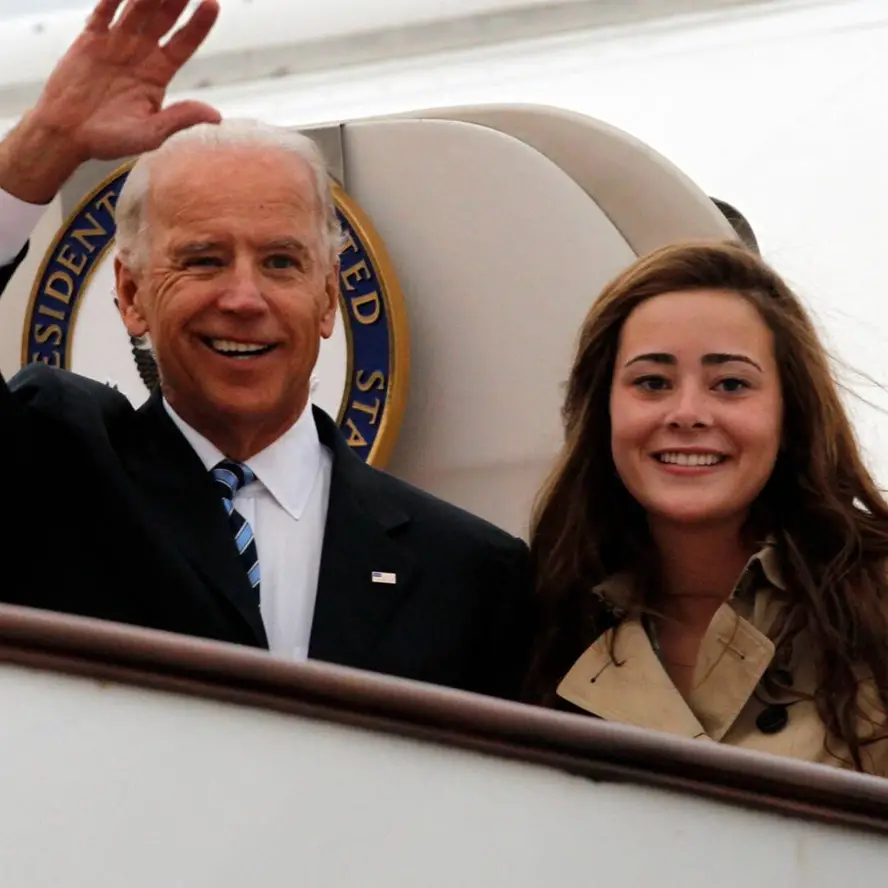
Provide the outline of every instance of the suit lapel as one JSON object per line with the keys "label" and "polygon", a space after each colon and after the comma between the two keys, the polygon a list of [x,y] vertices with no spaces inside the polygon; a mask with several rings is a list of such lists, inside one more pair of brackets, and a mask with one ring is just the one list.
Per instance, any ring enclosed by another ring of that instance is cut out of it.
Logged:
{"label": "suit lapel", "polygon": [[155,512],[167,539],[172,539],[176,547],[214,590],[230,602],[252,630],[258,645],[267,647],[268,643],[260,613],[253,603],[253,592],[238,558],[230,527],[211,478],[201,461],[166,413],[161,400],[160,393],[156,391],[137,414],[135,439],[128,451],[128,469],[136,484]]}
{"label": "suit lapel", "polygon": [[[321,442],[333,453],[333,466],[309,655],[314,659],[367,668],[372,666],[373,651],[412,584],[416,571],[415,559],[392,535],[410,521],[409,516],[390,501],[390,492],[380,490],[381,475],[363,463],[349,448],[331,418],[315,407],[314,415]],[[260,614],[251,603],[253,594],[238,558],[228,522],[206,468],[167,415],[157,391],[137,413],[133,440],[127,450],[127,469],[175,546],[213,589],[231,603],[251,629],[258,645],[269,646]],[[395,582],[373,582],[373,572],[388,574]]]}
{"label": "suit lapel", "polygon": [[[391,501],[390,492],[380,490],[381,476],[352,453],[331,419],[316,408],[315,419],[322,443],[333,453],[333,466],[315,612],[309,654],[313,658],[363,668],[372,668],[373,652],[414,580],[416,565],[410,553],[393,538],[393,532],[409,522],[409,516]],[[387,574],[390,582],[373,582],[373,572]]]}

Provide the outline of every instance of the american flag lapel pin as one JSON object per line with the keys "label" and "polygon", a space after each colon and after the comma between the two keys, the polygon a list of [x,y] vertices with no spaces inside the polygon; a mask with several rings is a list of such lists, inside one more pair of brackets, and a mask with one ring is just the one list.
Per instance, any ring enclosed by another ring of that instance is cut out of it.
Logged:
{"label": "american flag lapel pin", "polygon": [[371,574],[371,579],[373,583],[390,584],[396,584],[396,574],[387,572],[373,571]]}

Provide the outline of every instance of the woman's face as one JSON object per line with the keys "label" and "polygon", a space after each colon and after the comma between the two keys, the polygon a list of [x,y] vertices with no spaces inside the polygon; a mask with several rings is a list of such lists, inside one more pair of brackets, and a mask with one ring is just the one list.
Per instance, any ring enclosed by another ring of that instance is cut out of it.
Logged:
{"label": "woman's face", "polygon": [[772,334],[755,307],[737,293],[721,291],[679,291],[648,299],[632,312],[622,328],[610,398],[612,456],[623,485],[657,523],[696,525],[742,518],[771,475],[781,445],[783,402]]}

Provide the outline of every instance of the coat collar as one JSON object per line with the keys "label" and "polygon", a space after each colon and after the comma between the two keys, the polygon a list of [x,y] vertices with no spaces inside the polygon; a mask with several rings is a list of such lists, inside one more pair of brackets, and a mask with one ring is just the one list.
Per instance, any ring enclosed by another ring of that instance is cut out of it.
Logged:
{"label": "coat collar", "polygon": [[[770,541],[747,562],[730,600],[719,608],[703,640],[695,676],[695,687],[687,699],[676,689],[656,653],[640,619],[626,618],[614,629],[608,630],[579,658],[558,686],[557,695],[578,707],[606,719],[695,738],[723,739],[756,689],[775,654],[775,646],[766,634],[773,610],[773,590],[784,588],[773,546]],[[632,576],[618,573],[597,586],[594,591],[618,614],[624,613],[632,594]]]}
{"label": "coat collar", "polygon": [[779,561],[776,545],[776,540],[772,537],[768,537],[759,551],[753,555],[747,565],[746,571],[758,563],[766,580],[774,587],[784,592],[788,589],[785,580]]}
{"label": "coat collar", "polygon": [[[763,577],[766,583],[782,591],[787,589],[779,563],[774,537],[768,537],[757,552],[749,558],[734,588],[730,600],[742,599],[748,596],[749,591],[757,586]],[[634,596],[634,578],[630,571],[623,571],[606,578],[592,589],[592,593],[603,601],[606,607],[620,617],[625,615]]]}

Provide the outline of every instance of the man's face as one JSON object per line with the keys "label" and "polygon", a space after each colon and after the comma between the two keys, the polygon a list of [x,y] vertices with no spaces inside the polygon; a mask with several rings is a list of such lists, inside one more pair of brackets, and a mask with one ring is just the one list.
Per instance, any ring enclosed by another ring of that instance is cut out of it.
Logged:
{"label": "man's face", "polygon": [[321,339],[332,335],[338,294],[338,267],[324,246],[322,212],[309,166],[278,149],[234,146],[222,148],[187,148],[153,166],[147,208],[146,262],[136,271],[117,263],[118,296],[124,321],[131,336],[150,334],[166,399],[185,420],[200,429],[254,424],[274,438],[295,422],[308,400],[310,375],[317,359]]}

